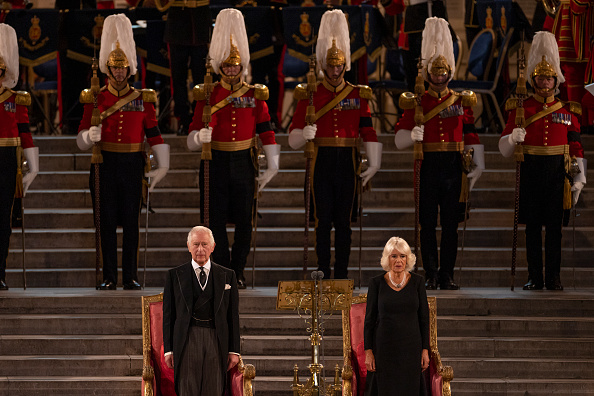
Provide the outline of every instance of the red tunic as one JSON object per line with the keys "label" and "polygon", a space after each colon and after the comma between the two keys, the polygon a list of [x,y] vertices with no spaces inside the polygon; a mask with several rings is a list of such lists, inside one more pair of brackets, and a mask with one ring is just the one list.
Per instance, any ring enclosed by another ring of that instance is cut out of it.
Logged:
{"label": "red tunic", "polygon": [[[258,135],[264,145],[276,144],[274,133],[271,127],[268,107],[265,101],[255,97],[257,87],[242,83],[237,84],[233,87],[225,83],[216,83],[210,98],[210,106],[214,106],[226,98],[231,102],[213,114],[209,126],[213,128],[212,137],[212,142],[239,142],[249,140]],[[202,120],[203,110],[206,100],[198,98],[192,122],[189,127],[190,131],[199,130],[205,126]],[[247,90],[244,94],[236,98],[232,98],[233,93],[241,89]]]}
{"label": "red tunic", "polygon": [[0,90],[0,138],[21,138],[21,145],[24,149],[34,147],[31,134],[29,128],[28,110],[27,105],[17,104],[17,96],[18,96],[28,101],[27,93],[23,92],[15,92],[2,87]]}
{"label": "red tunic", "polygon": [[[332,109],[320,117],[316,122],[317,127],[316,138],[326,138],[330,137],[341,138],[357,138],[361,137],[365,142],[377,142],[377,136],[375,131],[372,126],[370,109],[367,100],[361,97],[361,87],[354,86],[354,89],[337,105]],[[348,83],[343,83],[335,90],[324,81],[317,86],[317,90],[314,96],[314,105],[317,112],[339,95],[341,91],[347,87]],[[306,125],[305,120],[306,110],[310,100],[304,99],[298,102],[290,129],[290,131],[297,129],[303,129]]]}
{"label": "red tunic", "polygon": [[[130,102],[102,121],[102,134],[101,138],[102,142],[121,144],[128,144],[143,143],[146,135],[148,143],[152,146],[158,144],[163,144],[164,141],[159,131],[155,111],[154,104],[143,100],[143,93],[136,99]],[[126,97],[134,92],[134,88],[126,88],[119,93],[110,86],[103,87],[97,98],[98,109],[101,113],[112,107],[117,102],[121,99]],[[79,127],[79,131],[90,129],[92,112],[94,107],[93,103],[85,103],[83,117]]]}
{"label": "red tunic", "polygon": [[[550,146],[569,145],[569,155],[583,158],[584,154],[583,148],[579,137],[580,129],[578,118],[569,109],[569,104],[565,103],[564,107],[533,122],[525,128],[526,134],[523,145],[534,146]],[[535,95],[525,100],[523,104],[526,121],[535,114],[543,110],[544,107],[549,107],[560,101],[552,96],[545,105],[543,97]],[[516,110],[514,108],[510,113],[506,126],[501,136],[509,135],[516,126],[515,123]]]}
{"label": "red tunic", "polygon": [[[457,100],[451,105],[427,121],[424,125],[424,134],[423,143],[454,142],[464,142],[465,145],[473,145],[480,144],[479,138],[474,128],[474,118],[471,106],[464,106],[462,102],[462,96],[459,96]],[[424,115],[428,113],[434,108],[455,94],[451,90],[441,98],[433,90],[429,90],[422,96],[421,103]],[[402,130],[412,130],[416,125],[414,119],[415,108],[405,109],[402,117],[395,128],[398,134]]]}

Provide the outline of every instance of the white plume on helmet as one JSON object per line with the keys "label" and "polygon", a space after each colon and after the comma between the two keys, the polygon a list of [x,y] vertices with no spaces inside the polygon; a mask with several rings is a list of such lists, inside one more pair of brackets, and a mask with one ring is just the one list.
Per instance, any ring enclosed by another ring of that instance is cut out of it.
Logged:
{"label": "white plume on helmet", "polygon": [[346,71],[350,70],[351,64],[350,39],[347,20],[345,14],[340,10],[331,10],[325,12],[322,17],[320,25],[316,47],[316,53],[318,70],[324,70],[326,67],[326,59],[328,50],[332,47],[333,38],[336,42],[336,46],[345,54],[345,65]]}
{"label": "white plume on helmet", "polygon": [[125,14],[115,14],[107,17],[104,22],[101,39],[101,46],[99,60],[100,69],[104,74],[108,74],[107,62],[110,54],[116,47],[116,42],[119,42],[120,48],[125,54],[129,64],[130,70],[130,75],[135,75],[137,71],[137,62],[136,47],[133,35],[131,22]]}
{"label": "white plume on helmet", "polygon": [[[535,33],[529,55],[527,61],[527,76],[531,76],[537,65],[542,61],[543,55],[546,61],[552,66],[557,76],[556,93],[558,93],[558,86],[566,81],[561,70],[558,46],[555,37],[552,33],[544,31]],[[531,85],[533,84],[532,78],[527,78]]]}
{"label": "white plume on helmet", "polygon": [[220,73],[220,64],[227,59],[230,53],[231,47],[231,39],[238,50],[240,55],[243,75],[247,77],[250,58],[249,46],[243,14],[238,10],[229,8],[221,10],[216,19],[214,27],[209,51],[209,55],[212,60],[212,66],[215,73]]}
{"label": "white plume on helmet", "polygon": [[17,82],[19,73],[19,58],[17,38],[15,30],[10,26],[2,23],[0,26],[0,55],[5,63],[6,69],[2,86],[10,89],[14,88]]}
{"label": "white plume on helmet", "polygon": [[455,59],[453,49],[453,44],[448,22],[441,18],[431,17],[426,19],[425,26],[422,35],[421,57],[423,66],[422,73],[424,79],[428,80],[427,72],[431,69],[434,60],[442,55],[446,60],[451,69],[450,80],[455,74]]}

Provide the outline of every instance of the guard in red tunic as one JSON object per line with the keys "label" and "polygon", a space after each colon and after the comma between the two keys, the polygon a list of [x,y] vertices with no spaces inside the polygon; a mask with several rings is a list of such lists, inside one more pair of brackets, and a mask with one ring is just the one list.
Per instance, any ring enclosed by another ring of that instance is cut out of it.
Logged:
{"label": "guard in red tunic", "polygon": [[[398,149],[408,148],[415,142],[422,142],[423,158],[420,174],[420,194],[419,203],[420,243],[427,290],[435,290],[439,283],[440,289],[455,290],[459,288],[452,278],[457,255],[458,239],[457,227],[461,217],[460,205],[464,178],[467,178],[470,192],[484,169],[484,147],[480,142],[475,128],[472,108],[476,103],[476,95],[470,91],[458,93],[449,89],[448,84],[454,74],[455,65],[452,42],[447,21],[433,17],[426,20],[422,43],[423,77],[430,87],[420,99],[424,119],[421,125],[415,125],[415,108],[418,104],[416,94],[403,93],[398,104],[405,112],[396,127],[395,143]],[[474,152],[474,162],[476,166],[471,172],[463,176],[462,155],[472,148]],[[441,234],[439,261],[436,232],[438,212],[440,216]]]}
{"label": "guard in red tunic", "polygon": [[[85,107],[77,138],[77,144],[81,150],[87,150],[94,144],[100,144],[104,162],[100,165],[100,219],[104,282],[99,287],[103,290],[115,290],[117,282],[117,226],[121,225],[123,229],[122,262],[123,289],[140,289],[137,272],[139,237],[139,218],[142,201],[143,175],[150,178],[150,192],[165,175],[169,167],[169,145],[165,144],[159,130],[155,114],[156,93],[152,90],[136,90],[128,85],[128,78],[136,73],[136,53],[130,20],[123,14],[116,14],[105,19],[101,43],[100,60],[100,70],[108,76],[109,84],[101,88],[96,100],[101,116],[101,125],[91,126],[91,118],[95,100],[90,90],[83,90],[80,99]],[[144,146],[145,136],[157,160],[158,168],[145,174],[145,155]],[[91,168],[90,187],[94,194],[94,169]]]}
{"label": "guard in red tunic", "polygon": [[[586,182],[586,161],[583,156],[578,117],[581,113],[581,106],[574,102],[563,102],[555,97],[560,84],[565,81],[559,62],[559,54],[554,36],[548,32],[537,32],[534,38],[527,64],[527,72],[531,75],[529,81],[534,88],[535,94],[523,102],[526,123],[522,128],[515,123],[518,100],[510,99],[506,104],[506,109],[511,112],[499,143],[500,152],[507,158],[514,153],[515,145],[521,143],[524,155],[520,173],[520,188],[519,223],[526,224],[526,250],[529,278],[523,290],[541,290],[545,285],[548,290],[563,290],[560,276],[563,211],[576,204],[581,190]],[[542,226],[545,226],[545,274],[543,283]],[[572,161],[579,167],[580,173],[576,174],[570,170]]]}
{"label": "guard in red tunic", "polygon": [[17,83],[19,71],[19,60],[17,38],[15,30],[6,24],[0,24],[0,170],[0,290],[8,290],[5,273],[11,232],[11,217],[14,198],[17,185],[21,183],[20,176],[22,171],[21,164],[17,162],[17,152],[22,150],[28,163],[29,171],[22,179],[22,190],[24,194],[39,171],[39,155],[38,148],[34,146],[29,128],[28,112],[27,108],[31,101],[29,93],[20,91],[16,92],[12,90]]}
{"label": "guard in red tunic", "polygon": [[[331,229],[335,227],[335,254],[334,279],[347,279],[351,245],[351,218],[356,195],[357,178],[361,177],[364,186],[379,169],[381,162],[382,144],[377,141],[376,133],[372,126],[371,115],[367,100],[371,98],[371,89],[366,86],[354,86],[344,80],[344,73],[350,69],[350,44],[346,19],[344,13],[339,10],[325,12],[321,21],[316,49],[318,68],[324,72],[324,79],[318,84],[313,99],[317,118],[313,125],[306,125],[305,117],[309,99],[306,86],[299,86],[295,92],[295,98],[299,100],[290,129],[289,144],[293,149],[300,149],[309,140],[313,140],[315,146],[312,164],[312,187],[316,235],[316,251],[318,263],[318,270],[323,271],[325,280],[331,277]],[[369,162],[369,168],[360,175],[360,158],[359,147],[362,140]]]}
{"label": "guard in red tunic", "polygon": [[[209,226],[217,242],[212,256],[213,261],[235,271],[239,288],[246,288],[244,270],[250,249],[256,176],[259,184],[258,192],[279,172],[280,146],[276,144],[267,105],[268,89],[262,85],[250,86],[243,81],[248,72],[249,58],[249,48],[243,16],[239,10],[225,9],[220,12],[216,21],[209,53],[214,71],[221,74],[221,81],[215,84],[210,100],[212,120],[208,127],[201,121],[206,102],[206,96],[203,85],[194,87],[194,97],[197,102],[187,141],[188,148],[193,151],[201,149],[204,143],[212,143],[212,159],[209,165]],[[267,170],[260,176],[256,175],[257,137],[261,140],[268,164]],[[230,253],[226,227],[227,223],[235,223],[234,242]],[[201,212],[203,208],[204,163],[201,162],[200,175]]]}

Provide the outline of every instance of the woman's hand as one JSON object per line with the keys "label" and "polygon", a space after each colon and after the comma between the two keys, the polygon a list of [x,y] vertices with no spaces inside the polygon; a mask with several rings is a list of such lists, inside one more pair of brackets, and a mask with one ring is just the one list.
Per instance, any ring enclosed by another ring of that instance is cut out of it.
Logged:
{"label": "woman's hand", "polygon": [[370,348],[369,350],[365,350],[365,364],[367,371],[373,372],[376,370],[375,361],[374,355],[372,350]]}
{"label": "woman's hand", "polygon": [[[422,352],[422,360],[421,358],[422,371],[425,371],[429,366],[430,361],[428,349],[423,349]],[[366,361],[367,363],[367,358]]]}

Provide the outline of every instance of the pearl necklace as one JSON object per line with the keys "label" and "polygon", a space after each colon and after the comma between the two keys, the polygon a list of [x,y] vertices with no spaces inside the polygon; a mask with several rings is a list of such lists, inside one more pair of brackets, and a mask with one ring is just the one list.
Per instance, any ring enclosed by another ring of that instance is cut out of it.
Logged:
{"label": "pearl necklace", "polygon": [[398,289],[403,287],[405,285],[407,278],[406,273],[404,274],[403,279],[400,283],[396,283],[392,280],[391,273],[388,273],[389,279],[393,286]]}

